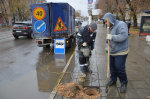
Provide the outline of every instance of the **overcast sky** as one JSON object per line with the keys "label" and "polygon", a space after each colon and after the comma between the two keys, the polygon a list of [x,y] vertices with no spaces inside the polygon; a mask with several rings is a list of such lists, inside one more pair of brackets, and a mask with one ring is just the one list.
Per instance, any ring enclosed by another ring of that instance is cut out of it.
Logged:
{"label": "overcast sky", "polygon": [[[81,10],[81,15],[86,16],[88,16],[88,8],[87,10],[88,6],[88,0],[47,0],[47,2],[66,2],[70,4],[71,6],[75,8],[75,10]],[[95,2],[97,0],[93,0],[95,4]]]}

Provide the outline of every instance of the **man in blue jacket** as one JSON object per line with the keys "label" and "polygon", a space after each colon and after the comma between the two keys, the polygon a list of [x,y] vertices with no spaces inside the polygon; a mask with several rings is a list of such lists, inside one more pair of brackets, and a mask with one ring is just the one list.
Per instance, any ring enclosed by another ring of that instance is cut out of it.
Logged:
{"label": "man in blue jacket", "polygon": [[91,51],[92,50],[94,49],[94,44],[96,36],[96,31],[95,31],[97,28],[97,24],[95,23],[90,23],[90,25],[87,25],[82,28],[77,35],[77,42],[78,48],[79,58],[80,68],[83,73],[89,72],[88,65],[86,58],[83,54],[80,49],[83,47],[88,46],[89,46]]}
{"label": "man in blue jacket", "polygon": [[118,77],[121,83],[120,93],[121,92],[126,92],[128,80],[127,81],[126,68],[125,70],[126,66],[125,65],[127,56],[129,51],[129,47],[128,34],[128,28],[125,22],[117,20],[116,19],[113,14],[108,12],[108,13],[105,14],[103,18],[106,24],[107,24],[107,19],[109,16],[109,21],[110,27],[106,27],[110,29],[110,34],[107,35],[106,39],[109,40],[110,40],[110,71],[111,75],[110,77],[111,79],[109,83],[108,84],[109,86],[113,86],[111,85],[116,84],[117,78]]}

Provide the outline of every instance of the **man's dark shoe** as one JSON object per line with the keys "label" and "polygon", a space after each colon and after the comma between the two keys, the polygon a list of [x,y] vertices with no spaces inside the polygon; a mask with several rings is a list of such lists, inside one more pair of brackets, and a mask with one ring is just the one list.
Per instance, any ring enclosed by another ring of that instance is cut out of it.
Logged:
{"label": "man's dark shoe", "polygon": [[108,86],[112,86],[112,85],[116,84],[116,81],[112,80],[111,79],[108,83]]}
{"label": "man's dark shoe", "polygon": [[87,73],[92,74],[92,70],[89,68],[86,69],[86,75]]}
{"label": "man's dark shoe", "polygon": [[122,83],[121,85],[120,92],[122,93],[126,92],[127,86],[127,84],[126,83]]}

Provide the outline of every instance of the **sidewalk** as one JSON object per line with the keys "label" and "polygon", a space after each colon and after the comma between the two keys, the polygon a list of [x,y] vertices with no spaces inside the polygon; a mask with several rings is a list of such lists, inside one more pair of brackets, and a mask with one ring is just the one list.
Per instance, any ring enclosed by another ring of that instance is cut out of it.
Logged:
{"label": "sidewalk", "polygon": [[[129,45],[130,51],[131,52],[129,52],[126,64],[126,68],[128,80],[127,92],[125,93],[120,93],[120,82],[118,78],[117,84],[110,87],[108,93],[105,92],[105,86],[107,79],[107,55],[105,52],[106,32],[107,32],[105,27],[102,27],[102,24],[98,24],[98,29],[95,46],[95,49],[93,50],[93,54],[91,58],[90,59],[90,67],[93,72],[89,75],[86,78],[86,82],[82,85],[85,86],[99,87],[102,93],[100,98],[97,99],[148,99],[148,97],[150,97],[150,53],[150,47],[146,41],[140,39],[142,38],[138,36],[140,35],[135,35],[131,34],[129,35],[129,39],[130,47]],[[75,54],[67,70],[67,72],[72,72],[73,77],[72,78],[70,73],[66,73],[63,78],[61,82],[62,83],[69,83],[73,81],[76,81],[78,84],[78,79],[77,75],[81,72],[79,68],[78,57],[77,49],[75,53]],[[67,99],[69,98],[62,97],[56,94],[55,99]]]}

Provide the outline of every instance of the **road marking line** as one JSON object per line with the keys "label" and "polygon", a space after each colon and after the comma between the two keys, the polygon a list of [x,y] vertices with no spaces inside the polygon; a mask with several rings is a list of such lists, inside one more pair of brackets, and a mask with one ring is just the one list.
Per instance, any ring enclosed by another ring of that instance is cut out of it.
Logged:
{"label": "road marking line", "polygon": [[[63,77],[71,61],[74,55],[75,51],[74,51],[70,58],[69,59],[69,60],[62,72],[62,76],[61,74],[60,76],[57,82],[59,82],[57,84],[53,89],[53,90],[50,95],[48,99],[54,99],[55,96],[57,91],[56,88],[59,84]],[[75,50],[77,48],[76,46]]]}

